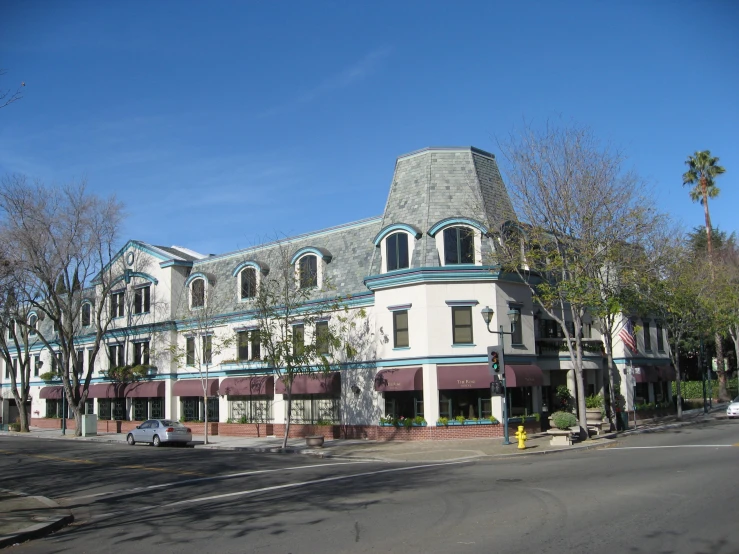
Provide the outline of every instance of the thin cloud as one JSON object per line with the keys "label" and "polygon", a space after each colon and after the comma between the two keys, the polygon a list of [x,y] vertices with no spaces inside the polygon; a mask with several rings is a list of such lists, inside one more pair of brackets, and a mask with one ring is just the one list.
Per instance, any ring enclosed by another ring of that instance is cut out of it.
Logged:
{"label": "thin cloud", "polygon": [[285,103],[268,109],[258,114],[260,118],[268,117],[290,111],[300,106],[311,102],[333,91],[345,88],[363,79],[374,72],[383,60],[389,56],[392,48],[386,47],[369,53],[356,63],[341,72],[326,79],[315,87],[305,92]]}

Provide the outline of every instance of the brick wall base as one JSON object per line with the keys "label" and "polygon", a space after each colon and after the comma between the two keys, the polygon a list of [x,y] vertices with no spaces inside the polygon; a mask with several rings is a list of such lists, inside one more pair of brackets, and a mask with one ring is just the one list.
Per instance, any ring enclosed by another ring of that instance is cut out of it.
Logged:
{"label": "brick wall base", "polygon": [[[182,424],[191,429],[192,435],[204,435],[205,431],[205,423],[193,422],[185,422]],[[219,435],[219,422],[208,422],[208,432],[209,436],[214,436]]]}
{"label": "brick wall base", "polygon": [[[321,425],[299,424],[291,423],[290,427],[289,438],[300,438],[308,436],[322,436],[327,440],[341,438],[340,425]],[[274,424],[274,435],[278,437],[284,437],[286,424]]]}
{"label": "brick wall base", "polygon": [[219,423],[218,430],[218,435],[223,436],[250,437],[262,437],[274,435],[274,425],[270,423],[249,423],[245,424],[233,423]]}

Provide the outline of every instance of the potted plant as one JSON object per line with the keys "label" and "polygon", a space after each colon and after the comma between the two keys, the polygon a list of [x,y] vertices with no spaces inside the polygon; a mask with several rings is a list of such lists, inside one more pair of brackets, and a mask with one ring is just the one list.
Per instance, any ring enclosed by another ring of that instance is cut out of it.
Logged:
{"label": "potted plant", "polygon": [[54,372],[52,371],[48,371],[43,373],[39,376],[43,381],[47,383],[51,383],[56,377],[58,375]]}
{"label": "potted plant", "polygon": [[571,428],[577,425],[577,418],[573,413],[564,411],[560,411],[553,413],[550,419],[554,427],[549,429],[547,433],[552,436],[550,443],[556,446],[566,446],[572,444],[572,432]]}

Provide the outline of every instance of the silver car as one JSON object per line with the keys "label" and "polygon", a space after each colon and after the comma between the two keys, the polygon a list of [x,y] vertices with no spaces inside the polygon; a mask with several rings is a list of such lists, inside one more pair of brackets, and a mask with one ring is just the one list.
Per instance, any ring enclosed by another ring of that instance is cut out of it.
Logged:
{"label": "silver car", "polygon": [[728,418],[739,417],[739,396],[731,402],[727,408],[727,414]]}
{"label": "silver car", "polygon": [[144,422],[128,433],[127,438],[128,445],[134,445],[138,442],[143,442],[150,443],[157,447],[165,443],[169,443],[186,444],[192,440],[191,429],[174,420],[162,419],[153,419]]}

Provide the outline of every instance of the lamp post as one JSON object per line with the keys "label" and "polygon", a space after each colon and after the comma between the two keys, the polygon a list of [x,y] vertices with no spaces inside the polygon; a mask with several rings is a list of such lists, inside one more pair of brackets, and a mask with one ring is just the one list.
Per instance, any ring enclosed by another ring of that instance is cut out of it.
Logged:
{"label": "lamp post", "polygon": [[[512,332],[504,332],[501,324],[498,331],[490,330],[490,324],[494,314],[494,310],[487,306],[480,311],[486,324],[488,332],[499,335],[499,344],[504,355],[504,343],[503,336],[507,334],[512,335],[516,325],[520,320],[520,310],[511,308],[507,314],[512,325]],[[503,416],[504,436],[503,445],[509,445],[508,412],[507,404],[508,404],[506,380],[505,377],[505,367],[503,367],[502,375],[503,393]]]}

